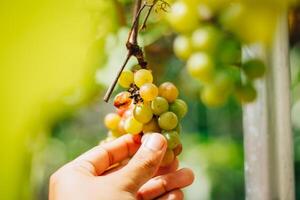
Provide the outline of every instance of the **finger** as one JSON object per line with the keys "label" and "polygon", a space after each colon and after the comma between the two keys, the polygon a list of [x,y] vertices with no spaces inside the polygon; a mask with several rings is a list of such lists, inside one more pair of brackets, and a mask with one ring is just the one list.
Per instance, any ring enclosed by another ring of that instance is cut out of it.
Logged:
{"label": "finger", "polygon": [[160,176],[156,177],[152,179],[142,186],[138,192],[138,196],[145,200],[149,199],[153,199],[158,197],[166,193],[176,189],[185,187],[191,184],[193,184],[192,183],[194,179],[194,175],[193,173],[190,169],[184,168],[175,172]]}
{"label": "finger", "polygon": [[141,142],[140,141],[140,136],[133,136],[128,134],[108,143],[103,144],[95,147],[82,155],[72,162],[81,165],[90,172],[95,175],[100,175],[108,168],[112,165],[125,159],[132,156],[136,152],[140,146]]}
{"label": "finger", "polygon": [[126,166],[130,159],[128,159],[130,158],[126,159],[122,161],[119,163],[118,164],[118,165],[114,167],[109,169],[102,174],[103,176],[106,175],[110,174],[117,171],[121,169],[125,166]]}
{"label": "finger", "polygon": [[179,163],[178,159],[177,158],[168,166],[164,167],[160,167],[156,173],[155,176],[158,176],[166,174],[173,172],[174,172],[178,169]]}
{"label": "finger", "polygon": [[184,195],[182,191],[178,189],[176,190],[174,190],[156,199],[159,200],[182,200],[184,199]]}
{"label": "finger", "polygon": [[124,182],[122,182],[128,191],[132,192],[136,192],[144,183],[153,177],[159,166],[166,150],[167,146],[167,142],[165,138],[160,134],[156,133],[148,134],[146,139],[143,143],[140,148],[134,156],[130,161],[120,172],[123,177]]}

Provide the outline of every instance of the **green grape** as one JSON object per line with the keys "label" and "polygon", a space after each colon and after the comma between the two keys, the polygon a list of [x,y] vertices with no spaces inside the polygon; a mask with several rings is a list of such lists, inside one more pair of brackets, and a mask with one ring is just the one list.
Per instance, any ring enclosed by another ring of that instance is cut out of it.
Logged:
{"label": "green grape", "polygon": [[189,32],[195,29],[198,25],[197,13],[196,8],[190,7],[184,2],[180,1],[176,1],[178,2],[173,3],[171,7],[170,11],[167,17],[168,17],[168,20],[173,28],[177,31],[180,32]]}
{"label": "green grape", "polygon": [[175,158],[174,152],[173,151],[168,149],[165,153],[165,154],[162,160],[160,165],[161,167],[165,167],[171,165]]}
{"label": "green grape", "polygon": [[158,90],[157,86],[151,83],[146,83],[141,86],[139,91],[140,95],[141,96],[143,100],[147,101],[151,101],[155,98],[156,98],[158,94]]}
{"label": "green grape", "polygon": [[143,129],[143,133],[154,133],[152,132],[160,133],[161,131],[161,130],[159,126],[156,118],[152,118],[152,120],[146,124],[144,124]]}
{"label": "green grape", "polygon": [[218,70],[216,74],[214,80],[212,84],[214,85],[219,92],[224,93],[230,93],[233,88],[234,84],[234,80],[232,78],[231,74],[226,70]]}
{"label": "green grape", "polygon": [[237,99],[242,103],[248,103],[252,102],[256,99],[257,95],[257,93],[253,85],[249,83],[246,83],[248,84],[236,86],[235,93]]}
{"label": "green grape", "polygon": [[228,97],[228,93],[224,92],[220,92],[216,86],[214,85],[208,85],[204,87],[201,93],[201,99],[204,104],[209,107],[216,107],[223,106],[227,101]]}
{"label": "green grape", "polygon": [[110,113],[106,115],[104,119],[104,123],[107,128],[111,130],[117,130],[118,128],[119,123],[121,119],[121,118],[118,114],[112,113]]}
{"label": "green grape", "polygon": [[216,54],[217,59],[223,64],[229,65],[234,64],[239,64],[241,61],[241,56],[242,58],[241,51],[241,42],[235,38],[233,37],[226,37],[219,43]]}
{"label": "green grape", "polygon": [[171,112],[166,112],[162,114],[161,114],[159,118],[158,119],[158,123],[160,127],[161,128],[165,130],[170,130],[174,129],[177,125],[178,123],[178,119],[175,113]]}
{"label": "green grape", "polygon": [[207,26],[196,29],[194,32],[193,32],[191,40],[192,42],[193,48],[198,51],[201,51],[212,52],[215,50],[216,46],[217,45],[220,38],[220,32],[213,26]]}
{"label": "green grape", "polygon": [[152,119],[153,115],[152,111],[150,107],[150,106],[143,104],[139,104],[141,105],[136,105],[133,111],[133,115],[135,119],[141,123],[145,124],[146,123],[147,123]]}
{"label": "green grape", "polygon": [[226,70],[229,75],[230,76],[232,81],[237,84],[242,82],[241,77],[241,68],[239,66],[233,65],[228,65],[230,66],[226,66]]}
{"label": "green grape", "polygon": [[182,35],[180,35],[175,38],[173,45],[174,52],[177,57],[183,60],[187,60],[192,53],[193,49],[192,51],[191,43],[189,37]]}
{"label": "green grape", "polygon": [[152,83],[153,81],[153,77],[151,71],[145,69],[141,69],[137,71],[134,74],[134,83],[139,87],[141,87],[143,84],[148,83]]}
{"label": "green grape", "polygon": [[188,59],[187,64],[187,68],[190,75],[204,83],[208,83],[213,79],[214,73],[214,64],[210,56],[205,53],[201,53],[199,52],[194,54]]}
{"label": "green grape", "polygon": [[163,97],[170,103],[174,101],[176,100],[174,99],[177,99],[179,93],[178,90],[174,84],[170,82],[164,82],[166,83],[162,83],[159,87],[159,96]]}
{"label": "green grape", "polygon": [[172,149],[176,148],[176,146],[180,144],[180,139],[179,134],[175,131],[166,131],[168,132],[164,132],[163,135],[166,139],[168,144],[168,149],[174,150]]}
{"label": "green grape", "polygon": [[153,112],[155,115],[159,115],[167,111],[168,111],[169,107],[168,101],[165,98],[161,97],[157,96],[159,97],[156,97],[156,98],[152,100],[151,104],[151,108]]}
{"label": "green grape", "polygon": [[170,108],[169,110],[174,113],[176,114],[179,119],[183,118],[186,114],[188,110],[187,104],[182,100],[180,99],[176,99],[171,105],[170,103]]}
{"label": "green grape", "polygon": [[130,86],[134,81],[134,75],[132,71],[128,70],[124,70],[124,72],[123,70],[119,78],[118,82],[121,86],[125,88],[129,88]]}
{"label": "green grape", "polygon": [[242,66],[242,68],[244,71],[247,77],[252,80],[255,79],[262,77],[265,73],[266,69],[265,64],[259,59],[253,59],[246,61]]}
{"label": "green grape", "polygon": [[133,117],[128,117],[130,118],[126,119],[124,126],[125,131],[128,133],[135,135],[140,133],[141,131],[142,133],[143,125],[143,124],[139,122]]}

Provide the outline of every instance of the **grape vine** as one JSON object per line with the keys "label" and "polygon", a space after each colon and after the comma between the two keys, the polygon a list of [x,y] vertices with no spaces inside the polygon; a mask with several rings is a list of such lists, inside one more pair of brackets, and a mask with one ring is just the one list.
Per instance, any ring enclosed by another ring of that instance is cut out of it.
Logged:
{"label": "grape vine", "polygon": [[[139,30],[143,30],[147,28],[146,27],[147,21],[154,7],[157,3],[160,3],[161,10],[165,10],[168,5],[168,3],[163,0],[155,0],[151,1],[147,0],[141,1],[143,0],[136,0],[135,3],[133,15],[134,16],[131,28],[130,29],[126,43],[126,47],[128,51],[127,55],[117,74],[117,75],[108,89],[104,97],[104,102],[108,102],[113,91],[121,74],[128,62],[131,57],[134,56],[137,60],[139,65],[143,68],[147,68],[147,62],[145,61],[144,54],[140,46],[139,46],[137,41],[138,35]],[[148,10],[144,19],[141,27],[139,29],[139,23],[141,14],[143,10],[148,7]]]}

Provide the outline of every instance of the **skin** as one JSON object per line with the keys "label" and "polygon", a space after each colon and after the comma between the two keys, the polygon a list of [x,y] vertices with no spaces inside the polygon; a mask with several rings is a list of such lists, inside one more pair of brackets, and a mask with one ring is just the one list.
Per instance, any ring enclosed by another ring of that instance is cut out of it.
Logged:
{"label": "skin", "polygon": [[167,147],[167,143],[165,139],[160,133],[149,134],[141,140],[140,136],[125,135],[111,142],[97,146],[67,164],[54,173],[50,178],[49,191],[49,200],[82,200],[86,199],[93,200],[136,200],[149,200],[153,199],[164,200],[180,200],[184,198],[181,189],[193,183],[194,177],[193,172],[189,169],[185,168],[178,170],[178,159],[174,160],[171,165],[163,168],[159,167]]}

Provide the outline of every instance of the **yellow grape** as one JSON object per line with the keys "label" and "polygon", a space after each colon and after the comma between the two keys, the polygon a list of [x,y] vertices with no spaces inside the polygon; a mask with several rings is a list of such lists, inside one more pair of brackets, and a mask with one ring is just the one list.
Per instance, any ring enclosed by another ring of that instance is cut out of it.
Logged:
{"label": "yellow grape", "polygon": [[217,107],[222,106],[227,102],[228,96],[228,92],[223,92],[219,91],[217,87],[214,85],[209,85],[204,87],[201,93],[201,99],[204,104],[209,107]]}
{"label": "yellow grape", "polygon": [[138,121],[144,124],[147,123],[152,119],[153,115],[152,111],[149,105],[141,104],[140,105],[136,105],[133,112],[134,118]]}
{"label": "yellow grape", "polygon": [[175,38],[173,45],[174,52],[177,57],[183,60],[187,60],[192,53],[192,49],[191,42],[189,37],[182,35],[180,35]]}
{"label": "yellow grape", "polygon": [[143,124],[139,122],[133,117],[128,117],[130,118],[126,119],[124,128],[127,133],[134,134],[132,135],[138,134],[142,131],[143,127]]}
{"label": "yellow grape", "polygon": [[195,53],[192,55],[191,56],[187,62],[187,68],[190,75],[196,78],[205,83],[206,83],[210,82],[213,78],[214,72],[214,64],[210,56],[205,53],[197,52],[199,53]]}
{"label": "yellow grape", "polygon": [[121,119],[121,118],[118,114],[114,113],[110,113],[106,115],[104,119],[104,123],[107,128],[111,130],[117,130],[118,128],[119,123]]}
{"label": "yellow grape", "polygon": [[171,5],[171,9],[167,17],[168,17],[168,20],[173,28],[177,31],[180,32],[189,32],[193,30],[197,27],[199,23],[197,17],[197,12],[195,8],[188,6],[185,2],[179,1],[176,2]]}
{"label": "yellow grape", "polygon": [[178,96],[179,93],[178,90],[174,84],[170,82],[164,82],[166,83],[162,83],[159,87],[159,96],[163,97],[170,103],[175,101]]}
{"label": "yellow grape", "polygon": [[140,88],[143,84],[147,83],[151,83],[153,82],[153,78],[152,74],[150,70],[142,69],[139,70],[134,73],[134,83]]}
{"label": "yellow grape", "polygon": [[140,95],[144,101],[151,101],[156,98],[158,94],[158,90],[157,86],[151,83],[147,83],[143,84],[140,88]]}
{"label": "yellow grape", "polygon": [[118,82],[120,85],[121,86],[125,88],[129,88],[130,86],[134,81],[134,75],[132,71],[128,70],[124,70],[121,74],[119,78]]}

